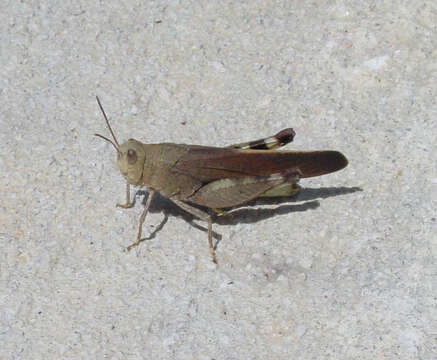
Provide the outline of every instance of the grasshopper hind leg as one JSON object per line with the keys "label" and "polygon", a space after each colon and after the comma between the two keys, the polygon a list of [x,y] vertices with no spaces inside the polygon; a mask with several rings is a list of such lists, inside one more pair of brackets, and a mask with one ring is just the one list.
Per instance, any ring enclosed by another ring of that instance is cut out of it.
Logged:
{"label": "grasshopper hind leg", "polygon": [[298,180],[301,174],[299,168],[292,168],[281,173],[277,173],[266,176],[253,176],[238,178],[227,178],[214,181],[203,186],[186,199],[195,204],[215,209],[227,208],[241,205],[259,197],[264,194],[268,196],[280,196],[289,195],[299,190],[289,184],[295,184]]}
{"label": "grasshopper hind leg", "polygon": [[231,213],[227,211],[219,208],[213,208],[213,210],[214,210],[216,214],[223,216],[226,216],[230,214]]}
{"label": "grasshopper hind leg", "polygon": [[281,147],[293,141],[295,134],[294,130],[291,128],[287,128],[270,137],[269,137],[247,142],[231,145],[227,147],[229,148],[247,150],[247,149],[258,150],[273,150],[277,148]]}
{"label": "grasshopper hind leg", "polygon": [[259,197],[286,197],[294,195],[300,191],[301,187],[296,183],[285,183],[271,189],[259,195]]}

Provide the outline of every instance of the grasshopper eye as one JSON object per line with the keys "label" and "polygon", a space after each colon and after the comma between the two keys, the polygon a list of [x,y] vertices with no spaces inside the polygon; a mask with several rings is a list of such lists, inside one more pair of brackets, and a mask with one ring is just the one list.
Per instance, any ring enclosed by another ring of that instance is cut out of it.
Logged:
{"label": "grasshopper eye", "polygon": [[135,164],[137,160],[137,154],[135,150],[129,149],[127,153],[127,159],[129,164]]}

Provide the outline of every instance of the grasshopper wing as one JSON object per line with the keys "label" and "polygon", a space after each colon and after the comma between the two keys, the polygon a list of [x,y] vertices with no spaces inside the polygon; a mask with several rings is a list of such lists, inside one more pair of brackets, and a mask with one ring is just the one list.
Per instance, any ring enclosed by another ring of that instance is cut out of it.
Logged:
{"label": "grasshopper wing", "polygon": [[267,176],[273,174],[286,172],[291,169],[298,169],[301,174],[301,178],[313,177],[337,171],[347,166],[348,162],[344,155],[337,151],[309,151],[305,152],[297,151],[246,150],[189,145],[189,151],[177,161],[173,168],[174,171],[184,173],[205,183],[219,179],[230,178],[237,178],[255,176]]}

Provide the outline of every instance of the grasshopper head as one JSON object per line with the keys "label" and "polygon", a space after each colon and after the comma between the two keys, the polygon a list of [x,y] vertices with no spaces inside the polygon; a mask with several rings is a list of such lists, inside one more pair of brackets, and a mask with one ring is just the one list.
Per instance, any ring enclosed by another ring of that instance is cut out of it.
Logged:
{"label": "grasshopper head", "polygon": [[121,173],[128,183],[134,185],[140,185],[142,179],[143,173],[144,164],[146,156],[145,150],[142,143],[134,139],[129,139],[119,147],[117,154],[117,164]]}
{"label": "grasshopper head", "polygon": [[112,136],[113,141],[102,135],[96,133],[95,135],[107,141],[113,145],[117,152],[117,164],[120,171],[129,184],[136,185],[140,185],[141,183],[143,173],[143,169],[146,156],[143,144],[131,138],[120,146],[110,125],[107,117],[98,97],[96,97],[97,102],[101,110],[109,130]]}

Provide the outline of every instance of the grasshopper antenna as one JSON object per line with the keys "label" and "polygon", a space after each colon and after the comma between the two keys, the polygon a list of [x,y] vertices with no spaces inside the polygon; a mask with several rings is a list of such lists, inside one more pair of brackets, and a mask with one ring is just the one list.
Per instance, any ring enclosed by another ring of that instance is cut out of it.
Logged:
{"label": "grasshopper antenna", "polygon": [[100,109],[103,115],[107,125],[113,138],[114,142],[102,135],[98,134],[94,134],[94,135],[103,139],[111,143],[117,151],[119,154],[120,152],[119,148],[120,146],[117,140],[111,127],[105,112],[102,106],[98,96],[96,96],[96,99]]}

